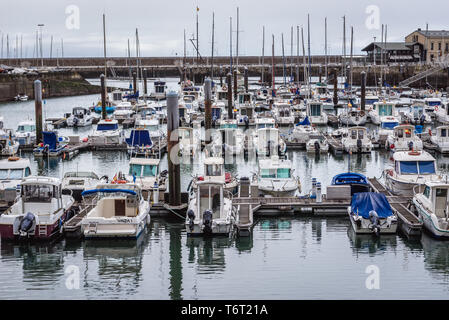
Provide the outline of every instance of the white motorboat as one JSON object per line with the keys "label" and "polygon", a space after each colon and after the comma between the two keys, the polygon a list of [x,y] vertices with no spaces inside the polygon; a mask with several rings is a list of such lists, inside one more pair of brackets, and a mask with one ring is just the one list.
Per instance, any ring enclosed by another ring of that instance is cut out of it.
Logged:
{"label": "white motorboat", "polygon": [[123,101],[118,104],[117,105],[113,114],[114,119],[117,120],[122,121],[128,119],[130,119],[135,112],[134,111],[131,102],[127,101]]}
{"label": "white motorboat", "polygon": [[436,181],[441,180],[441,176],[436,173],[436,162],[435,158],[425,151],[398,151],[393,154],[394,165],[392,169],[387,169],[384,171],[386,186],[392,193],[403,196],[412,196],[416,192],[420,192],[421,186],[430,181]]}
{"label": "white motorboat", "polygon": [[326,125],[328,121],[328,116],[326,112],[324,112],[324,106],[322,102],[320,101],[313,101],[307,104],[307,115],[311,124],[320,125]]}
{"label": "white motorboat", "polygon": [[179,154],[183,156],[195,156],[200,150],[200,138],[198,132],[194,132],[193,128],[187,127],[180,127],[177,129],[179,141],[178,143],[179,149]]}
{"label": "white motorboat", "polygon": [[20,194],[20,184],[23,179],[31,175],[30,163],[29,159],[16,157],[9,157],[8,159],[0,160],[0,207],[5,208],[5,209],[11,206],[15,202],[17,198]]}
{"label": "white motorboat", "polygon": [[185,223],[187,235],[191,236],[212,235],[229,235],[233,229],[237,212],[235,208],[232,204],[232,194],[224,190],[224,182],[218,181],[212,177],[205,178],[201,181],[197,181],[197,189],[190,188],[189,203]]}
{"label": "white motorboat", "polygon": [[394,214],[390,205],[385,195],[381,193],[367,192],[353,194],[350,207],[348,207],[348,212],[351,224],[354,230],[358,234],[373,234],[377,236],[381,234],[392,234],[396,233],[398,224],[397,218]]}
{"label": "white motorboat", "polygon": [[274,119],[257,119],[256,124],[256,129],[252,135],[253,145],[255,149],[256,153],[259,157],[270,157],[274,155],[281,155],[285,154],[287,147],[285,142],[283,138],[281,137],[279,129],[274,127]]}
{"label": "white motorboat", "polygon": [[34,176],[29,176],[24,179],[20,185],[21,190],[19,199],[10,208],[0,215],[0,232],[2,240],[32,239],[35,240],[48,240],[60,234],[63,223],[69,219],[73,213],[71,208],[75,201],[72,196],[61,194],[61,180],[57,178]]}
{"label": "white motorboat", "polygon": [[424,99],[425,108],[426,114],[427,112],[430,116],[431,115],[442,105],[442,101],[440,98],[436,97],[428,97]]}
{"label": "white motorboat", "polygon": [[306,144],[306,151],[309,153],[328,153],[329,149],[329,145],[326,139],[321,135],[311,135],[309,140]]}
{"label": "white motorboat", "polygon": [[399,122],[399,119],[394,102],[376,102],[373,106],[372,110],[369,111],[369,115],[371,120],[373,124],[378,125],[379,125],[386,119],[396,118],[396,121]]}
{"label": "white motorboat", "polygon": [[425,111],[425,105],[422,103],[417,103],[415,102],[410,106],[408,111],[404,113],[404,116],[409,123],[414,124],[430,124],[432,121],[431,116],[427,113]]}
{"label": "white motorboat", "polygon": [[449,104],[447,103],[443,103],[438,107],[436,107],[435,114],[437,121],[444,124],[449,124]]}
{"label": "white motorboat", "polygon": [[75,107],[69,117],[67,117],[66,122],[68,127],[83,127],[92,125],[93,119],[93,117],[88,109],[81,107]]}
{"label": "white motorboat", "polygon": [[290,126],[294,124],[295,120],[295,118],[291,111],[291,106],[292,105],[283,103],[284,104],[279,104],[275,103],[273,108],[275,121],[280,126]]}
{"label": "white motorboat", "polygon": [[87,190],[82,193],[85,200],[84,204],[87,208],[88,212],[81,222],[81,231],[86,239],[107,238],[138,238],[146,227],[150,222],[150,203],[143,198],[140,187],[135,184],[126,183],[122,184],[98,184],[95,189]]}
{"label": "white motorboat", "polygon": [[212,148],[214,154],[218,156],[224,153],[227,155],[238,155],[244,153],[244,142],[245,136],[242,130],[238,129],[237,119],[227,119],[221,121],[219,129],[215,131],[212,135]]}
{"label": "white motorboat", "polygon": [[70,195],[77,201],[81,201],[82,197],[81,195],[84,190],[92,189],[101,182],[99,177],[93,172],[83,171],[71,171],[65,173],[62,182],[62,193]]}
{"label": "white motorboat", "polygon": [[236,117],[238,126],[245,126],[247,127],[251,125],[254,125],[255,117],[256,117],[255,110],[255,104],[253,104],[251,94],[247,93],[239,93],[238,98],[238,103],[236,107],[238,111]]}
{"label": "white motorboat", "polygon": [[0,154],[3,156],[13,156],[17,154],[19,150],[19,142],[12,139],[12,135],[8,138],[4,137],[0,137]]}
{"label": "white motorboat", "polygon": [[25,120],[27,121],[23,121],[19,122],[17,129],[15,133],[15,139],[18,141],[19,145],[34,145],[36,141],[36,129],[35,124],[34,122],[30,120]]}
{"label": "white motorboat", "polygon": [[123,132],[119,128],[117,120],[108,119],[104,119],[99,121],[96,128],[93,132],[88,138],[93,145],[102,145],[119,144],[123,142]]}
{"label": "white motorboat", "polygon": [[440,153],[449,153],[449,125],[445,125],[447,126],[440,126],[436,128],[436,133],[431,135],[430,139],[432,143],[436,145]]}
{"label": "white motorboat", "polygon": [[18,101],[23,102],[28,101],[29,97],[25,94],[20,94],[15,97],[15,101]]}
{"label": "white motorboat", "polygon": [[352,109],[352,110],[348,109],[347,110],[339,115],[339,119],[341,123],[341,124],[345,125],[354,126],[362,126],[366,124],[366,121],[367,115],[365,111],[361,110]]}
{"label": "white motorboat", "polygon": [[166,92],[167,86],[165,81],[154,81],[154,93],[153,91],[150,95],[150,98],[157,100],[161,100],[166,99]]}
{"label": "white motorboat", "polygon": [[301,144],[305,144],[310,140],[310,136],[313,135],[318,135],[318,130],[312,124],[311,126],[307,116],[305,120],[300,123],[295,125],[293,129],[289,134],[288,136],[288,140],[289,142],[293,142]]}
{"label": "white motorboat", "polygon": [[411,125],[400,125],[393,128],[393,132],[388,137],[385,145],[387,150],[390,150],[394,152],[398,151],[419,150],[423,150],[423,145],[422,141],[415,133],[415,127]]}
{"label": "white motorboat", "polygon": [[352,127],[348,129],[342,136],[342,143],[344,148],[346,152],[351,153],[367,153],[371,152],[372,148],[373,148],[371,140],[368,135],[367,128],[358,126],[356,127]]}
{"label": "white motorboat", "polygon": [[196,190],[198,182],[207,180],[208,181],[217,181],[223,184],[224,190],[229,192],[233,195],[237,193],[238,189],[238,180],[230,173],[225,171],[224,160],[222,157],[206,157],[204,161],[204,171],[203,175],[195,176],[189,186],[190,186]]}
{"label": "white motorboat", "polygon": [[167,171],[160,172],[160,160],[155,158],[143,158],[131,157],[129,164],[129,172],[126,178],[127,181],[132,182],[140,186],[144,198],[148,200],[148,195],[152,195],[153,202],[156,203],[163,199],[163,195],[166,190]]}
{"label": "white motorboat", "polygon": [[253,175],[251,184],[257,187],[262,194],[277,197],[294,196],[297,192],[301,192],[301,186],[300,179],[294,175],[294,169],[292,169],[292,164],[291,160],[285,159],[281,159],[277,156],[273,156],[269,158],[259,160],[258,172]]}
{"label": "white motorboat", "polygon": [[377,142],[378,140],[381,146],[385,146],[385,143],[387,139],[390,135],[394,134],[394,128],[398,126],[399,122],[397,118],[395,117],[382,117],[381,121],[380,126],[376,134],[377,134]]}
{"label": "white motorboat", "polygon": [[422,193],[418,193],[413,196],[413,203],[425,228],[434,236],[438,238],[449,238],[449,207],[448,209],[449,200],[448,196],[449,192],[449,185],[447,181],[438,181],[426,182],[424,185],[424,189]]}

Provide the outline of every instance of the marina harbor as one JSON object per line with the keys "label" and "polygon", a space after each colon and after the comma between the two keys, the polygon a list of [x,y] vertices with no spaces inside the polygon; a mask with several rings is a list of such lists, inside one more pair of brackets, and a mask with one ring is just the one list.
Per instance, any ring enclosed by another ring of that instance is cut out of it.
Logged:
{"label": "marina harbor", "polygon": [[[13,36],[1,25],[0,78],[0,284],[0,299],[215,300],[312,300],[341,299],[346,300],[447,299],[449,294],[449,32],[427,23],[392,21],[389,10],[377,28],[355,26],[348,15],[331,18],[308,14],[279,33],[266,16],[256,36],[249,11],[242,17],[237,6],[229,18],[227,11],[212,11],[205,29],[200,4],[195,4],[193,30],[183,28],[186,17],[163,15],[168,21],[151,30],[147,25],[161,22],[157,15],[133,29],[112,10],[93,10],[82,17],[83,25],[56,32],[50,22],[37,24],[32,33]],[[223,312],[191,304],[182,312]],[[291,17],[285,4],[279,4],[284,16],[288,24]],[[66,9],[76,16],[77,4]],[[185,3],[169,10],[184,11]],[[92,11],[98,25],[92,26]]]}

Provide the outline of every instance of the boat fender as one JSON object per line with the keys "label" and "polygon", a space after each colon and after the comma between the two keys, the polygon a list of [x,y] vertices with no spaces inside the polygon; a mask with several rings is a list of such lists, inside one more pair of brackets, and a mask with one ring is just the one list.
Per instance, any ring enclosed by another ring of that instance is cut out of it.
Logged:
{"label": "boat fender", "polygon": [[315,141],[314,143],[315,151],[318,151],[316,152],[320,151],[320,145],[318,141]]}
{"label": "boat fender", "polygon": [[379,236],[380,230],[380,221],[377,212],[373,210],[372,209],[369,213],[369,217],[371,224],[370,228],[376,236]]}
{"label": "boat fender", "polygon": [[361,152],[362,150],[362,141],[363,140],[359,139],[357,141],[357,148],[358,152]]}

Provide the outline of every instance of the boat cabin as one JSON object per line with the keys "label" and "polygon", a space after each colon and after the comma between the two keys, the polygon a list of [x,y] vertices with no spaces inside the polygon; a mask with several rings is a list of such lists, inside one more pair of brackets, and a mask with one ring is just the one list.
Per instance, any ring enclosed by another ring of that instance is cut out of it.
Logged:
{"label": "boat cabin", "polygon": [[31,175],[30,163],[29,159],[20,158],[16,157],[9,157],[8,159],[0,160],[0,182],[4,182],[10,180],[21,180]]}
{"label": "boat cabin", "polygon": [[367,128],[363,127],[351,127],[353,128],[349,128],[347,133],[346,133],[349,138],[353,140],[363,140],[366,136],[367,138]]}
{"label": "boat cabin", "polygon": [[413,140],[415,137],[415,131],[414,133],[415,127],[411,125],[402,125],[394,127],[394,138],[397,140]]}
{"label": "boat cabin", "polygon": [[258,172],[259,179],[288,179],[292,178],[292,171],[295,170],[291,168],[291,161],[280,161],[278,157],[274,156],[267,159],[263,159],[259,160],[259,174]]}
{"label": "boat cabin", "polygon": [[197,198],[197,212],[194,214],[201,220],[203,219],[203,215],[206,211],[210,211],[212,214],[212,219],[216,219],[220,218],[223,214],[223,205],[224,191],[222,182],[206,181],[197,181],[197,187],[198,189],[196,194]]}
{"label": "boat cabin", "polygon": [[275,120],[272,118],[260,118],[256,119],[256,130],[260,129],[269,128],[275,128]]}
{"label": "boat cabin", "polygon": [[379,117],[390,116],[394,116],[395,114],[395,103],[376,102],[373,106],[373,110],[376,110],[376,112]]}
{"label": "boat cabin", "polygon": [[449,212],[448,208],[449,198],[448,199],[449,191],[449,184],[441,182],[426,182],[423,194],[424,199],[426,199],[428,203],[426,205],[430,206],[430,211],[435,214],[438,219],[445,219],[445,225],[443,229],[447,230],[448,224]]}
{"label": "boat cabin", "polygon": [[152,158],[131,158],[130,161],[129,175],[137,178],[152,177],[157,177],[159,173],[159,166],[160,160]]}
{"label": "boat cabin", "polygon": [[395,172],[399,175],[431,175],[436,174],[435,158],[430,155],[429,153],[421,151],[400,151],[394,153],[393,157],[394,163],[394,168]]}
{"label": "boat cabin", "polygon": [[333,177],[331,184],[334,185],[349,185],[351,188],[351,196],[355,194],[355,193],[364,192],[370,192],[370,186],[367,179],[365,175],[358,173],[349,172],[345,173],[339,174]]}
{"label": "boat cabin", "polygon": [[63,208],[61,180],[57,178],[34,176],[30,176],[21,181],[21,196],[23,212],[32,212],[37,215],[42,214],[48,215],[57,211]]}
{"label": "boat cabin", "polygon": [[236,129],[238,128],[237,124],[237,120],[231,119],[224,119],[226,120],[222,120],[220,124],[220,129]]}
{"label": "boat cabin", "polygon": [[374,95],[367,95],[365,98],[365,104],[368,105],[373,105],[378,102],[379,102],[379,97]]}
{"label": "boat cabin", "polygon": [[166,82],[164,81],[155,81],[154,84],[154,90],[156,94],[164,94],[165,92],[166,87],[167,89]]}
{"label": "boat cabin", "polygon": [[118,130],[118,120],[106,119],[104,120],[100,120],[97,125],[97,131],[109,131]]}
{"label": "boat cabin", "polygon": [[252,102],[252,95],[251,93],[241,92],[243,93],[238,93],[238,104],[251,104]]}

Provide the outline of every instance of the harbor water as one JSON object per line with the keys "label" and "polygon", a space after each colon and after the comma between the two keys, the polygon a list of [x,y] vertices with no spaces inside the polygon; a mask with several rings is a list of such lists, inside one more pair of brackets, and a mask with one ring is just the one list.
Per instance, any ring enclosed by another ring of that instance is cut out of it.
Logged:
{"label": "harbor water", "polygon": [[[153,218],[150,226],[137,241],[77,241],[61,240],[50,244],[0,243],[0,299],[287,299],[447,299],[449,295],[449,242],[435,240],[424,233],[420,239],[409,240],[401,235],[383,235],[378,239],[354,234],[347,217],[316,217],[305,214],[300,216],[258,217],[250,238],[187,238],[183,220],[175,216],[169,219]],[[334,175],[350,170],[372,177],[380,177],[383,169],[391,166],[390,154],[383,150],[361,155],[309,155],[304,151],[287,151],[287,157],[292,160],[296,175],[301,179],[303,194],[310,190],[312,177],[320,182],[324,191]],[[112,176],[119,171],[127,172],[129,157],[126,152],[93,151],[81,153],[70,161],[58,159],[35,159],[32,154],[24,153],[20,156],[30,158],[33,174],[61,177],[68,171],[94,171],[99,176]],[[61,117],[76,107],[87,107],[98,101],[100,95],[46,99],[43,108],[44,118]],[[34,119],[34,101],[0,103],[0,114],[4,119],[5,128],[16,129],[19,122],[27,118]],[[226,165],[226,170],[240,177],[250,177],[257,167],[257,159],[236,158]],[[202,156],[181,165],[181,191],[185,191],[193,175],[202,174]],[[93,128],[58,129],[60,135],[78,135],[86,138]],[[445,174],[449,166],[449,159],[436,155],[439,171]],[[369,285],[373,269],[378,273],[378,286]],[[166,79],[169,88],[177,89],[177,79]],[[161,160],[161,171],[167,168],[166,154]],[[126,82],[110,84],[116,86],[127,86]]]}

